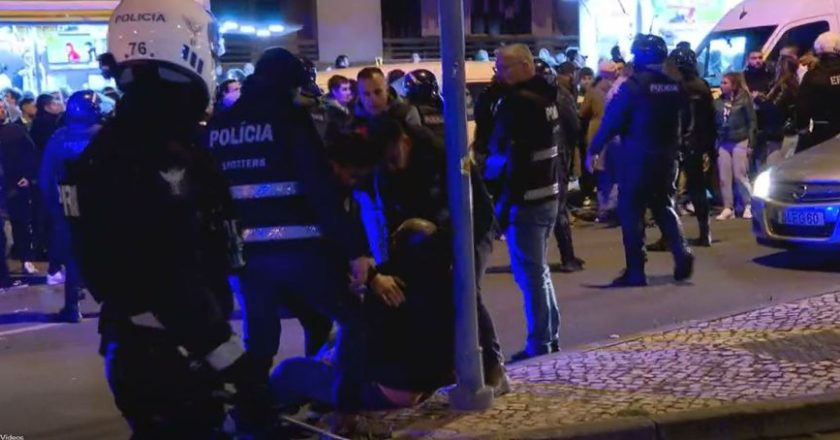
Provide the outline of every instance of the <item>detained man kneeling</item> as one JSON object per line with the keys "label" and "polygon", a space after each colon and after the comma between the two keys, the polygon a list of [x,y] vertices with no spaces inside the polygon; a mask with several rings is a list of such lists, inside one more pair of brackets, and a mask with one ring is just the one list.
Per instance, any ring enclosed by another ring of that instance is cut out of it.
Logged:
{"label": "detained man kneeling", "polygon": [[379,272],[397,278],[404,286],[405,298],[383,298],[377,295],[365,295],[363,309],[364,335],[365,346],[352,348],[366,367],[363,377],[356,383],[353,396],[337,396],[334,389],[342,372],[342,365],[333,363],[330,359],[294,358],[282,362],[272,374],[271,385],[275,397],[282,406],[292,408],[311,402],[338,406],[338,398],[349,398],[355,401],[358,411],[379,411],[411,407],[428,399],[440,388],[454,383],[454,319],[450,244],[431,222],[418,219],[411,219],[403,223],[390,238],[389,261],[379,266]]}

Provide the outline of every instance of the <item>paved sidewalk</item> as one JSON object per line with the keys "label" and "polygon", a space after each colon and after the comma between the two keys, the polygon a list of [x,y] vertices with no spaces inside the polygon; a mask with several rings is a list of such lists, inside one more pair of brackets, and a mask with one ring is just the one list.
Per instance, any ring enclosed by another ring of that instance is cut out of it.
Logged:
{"label": "paved sidewalk", "polygon": [[513,380],[513,393],[497,399],[493,410],[468,415],[449,411],[445,395],[438,395],[418,409],[388,415],[384,418],[394,428],[394,437],[437,438],[521,438],[529,432],[564,432],[582,424],[593,426],[665,415],[741,404],[797,398],[840,392],[840,293],[834,293],[708,322],[693,323],[679,329],[650,335],[585,352],[564,353],[510,367],[509,372]]}

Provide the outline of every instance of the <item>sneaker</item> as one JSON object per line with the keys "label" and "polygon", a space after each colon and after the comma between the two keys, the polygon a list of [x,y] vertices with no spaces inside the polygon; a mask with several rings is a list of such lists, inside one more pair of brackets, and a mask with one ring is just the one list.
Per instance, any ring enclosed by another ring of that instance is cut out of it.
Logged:
{"label": "sneaker", "polygon": [[735,212],[730,208],[725,208],[716,218],[716,220],[721,221],[735,219]]}
{"label": "sneaker", "polygon": [[552,347],[546,347],[534,352],[530,352],[527,350],[523,350],[512,355],[510,359],[510,363],[520,362],[540,356],[546,355],[555,352]]}
{"label": "sneaker", "polygon": [[28,275],[32,275],[40,273],[39,272],[35,265],[31,262],[27,262],[29,261],[23,263],[23,273]]}
{"label": "sneaker", "polygon": [[579,258],[576,258],[571,261],[558,265],[551,265],[551,270],[562,273],[572,273],[582,271],[584,270],[585,261]]}
{"label": "sneaker", "polygon": [[743,219],[745,219],[749,220],[753,218],[752,212],[751,210],[751,206],[747,206],[744,211],[743,214]]}
{"label": "sneaker", "polygon": [[64,272],[59,271],[54,274],[48,274],[47,277],[47,285],[51,286],[56,285],[60,285],[65,283],[65,277],[63,273]]}
{"label": "sneaker", "polygon": [[500,364],[496,366],[490,367],[486,367],[484,376],[485,378],[485,385],[493,389],[494,393],[494,396],[498,397],[509,393],[511,390],[510,380],[504,366]]}

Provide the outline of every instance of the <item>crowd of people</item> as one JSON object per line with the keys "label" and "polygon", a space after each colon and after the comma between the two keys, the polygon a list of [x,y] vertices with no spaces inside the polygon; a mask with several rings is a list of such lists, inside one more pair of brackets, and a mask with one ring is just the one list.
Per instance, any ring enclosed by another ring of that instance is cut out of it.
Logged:
{"label": "crowd of people", "polygon": [[[221,438],[227,405],[232,405],[237,430],[261,438],[281,438],[278,411],[293,412],[304,405],[345,415],[414,406],[454,381],[453,234],[448,203],[443,100],[432,71],[386,72],[377,67],[362,68],[354,78],[333,76],[323,94],[315,83],[314,65],[281,48],[267,49],[249,73],[217,83],[214,69],[196,69],[196,59],[213,60],[214,45],[197,44],[192,31],[163,20],[136,25],[112,21],[103,65],[121,88],[114,108],[101,93],[80,90],[68,98],[44,94],[34,101],[10,90],[2,106],[0,134],[6,201],[18,257],[29,272],[39,243],[49,243],[50,279],[65,282],[66,304],[59,319],[79,322],[79,289],[84,285],[102,306],[99,329],[107,377],[116,404],[138,438]],[[471,174],[478,328],[485,385],[499,395],[510,391],[505,364],[560,351],[560,313],[548,259],[549,238],[554,234],[561,254],[560,272],[581,271],[586,263],[575,254],[572,213],[598,212],[591,220],[617,223],[622,229],[627,266],[614,287],[646,286],[645,226],[647,210],[663,234],[649,249],[673,252],[675,281],[691,278],[695,262],[674,207],[682,192],[701,225],[698,246],[711,246],[710,194],[720,194],[722,221],[734,217],[738,201],[749,218],[750,172],[780,163],[795,150],[805,149],[840,132],[834,110],[818,101],[840,83],[840,35],[826,33],[816,44],[817,63],[798,81],[799,60],[785,54],[775,64],[775,75],[751,56],[748,72],[727,74],[718,99],[698,75],[695,55],[685,44],[670,52],[661,37],[643,34],[634,43],[632,65],[615,52],[592,72],[574,50],[562,64],[535,57],[526,45],[506,45],[495,52],[496,79],[475,101],[476,129]],[[506,359],[480,288],[494,244],[505,238],[515,281],[522,293],[528,332],[523,349]],[[213,18],[193,0],[123,0],[114,15],[151,9],[210,27]],[[273,364],[279,348],[282,318],[298,318],[305,333],[305,356]],[[245,346],[230,325],[235,295],[243,312]],[[151,36],[149,52],[130,51],[125,34]],[[336,429],[352,429],[352,418],[338,417]],[[36,240],[42,223],[53,237]],[[716,191],[708,178],[715,169],[720,178]],[[677,191],[678,168],[684,176],[684,191]],[[572,181],[580,182],[578,194],[569,194]]]}

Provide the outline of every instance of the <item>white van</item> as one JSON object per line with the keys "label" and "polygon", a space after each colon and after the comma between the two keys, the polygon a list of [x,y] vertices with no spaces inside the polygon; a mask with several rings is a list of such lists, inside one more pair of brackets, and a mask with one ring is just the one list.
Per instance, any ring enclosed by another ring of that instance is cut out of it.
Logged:
{"label": "white van", "polygon": [[775,61],[781,48],[788,45],[797,45],[801,54],[812,48],[817,37],[824,32],[840,30],[840,0],[745,0],[726,14],[697,48],[698,60],[701,75],[714,87],[718,87],[723,74],[734,71],[739,72],[744,70],[749,52],[760,50],[766,59]]}

